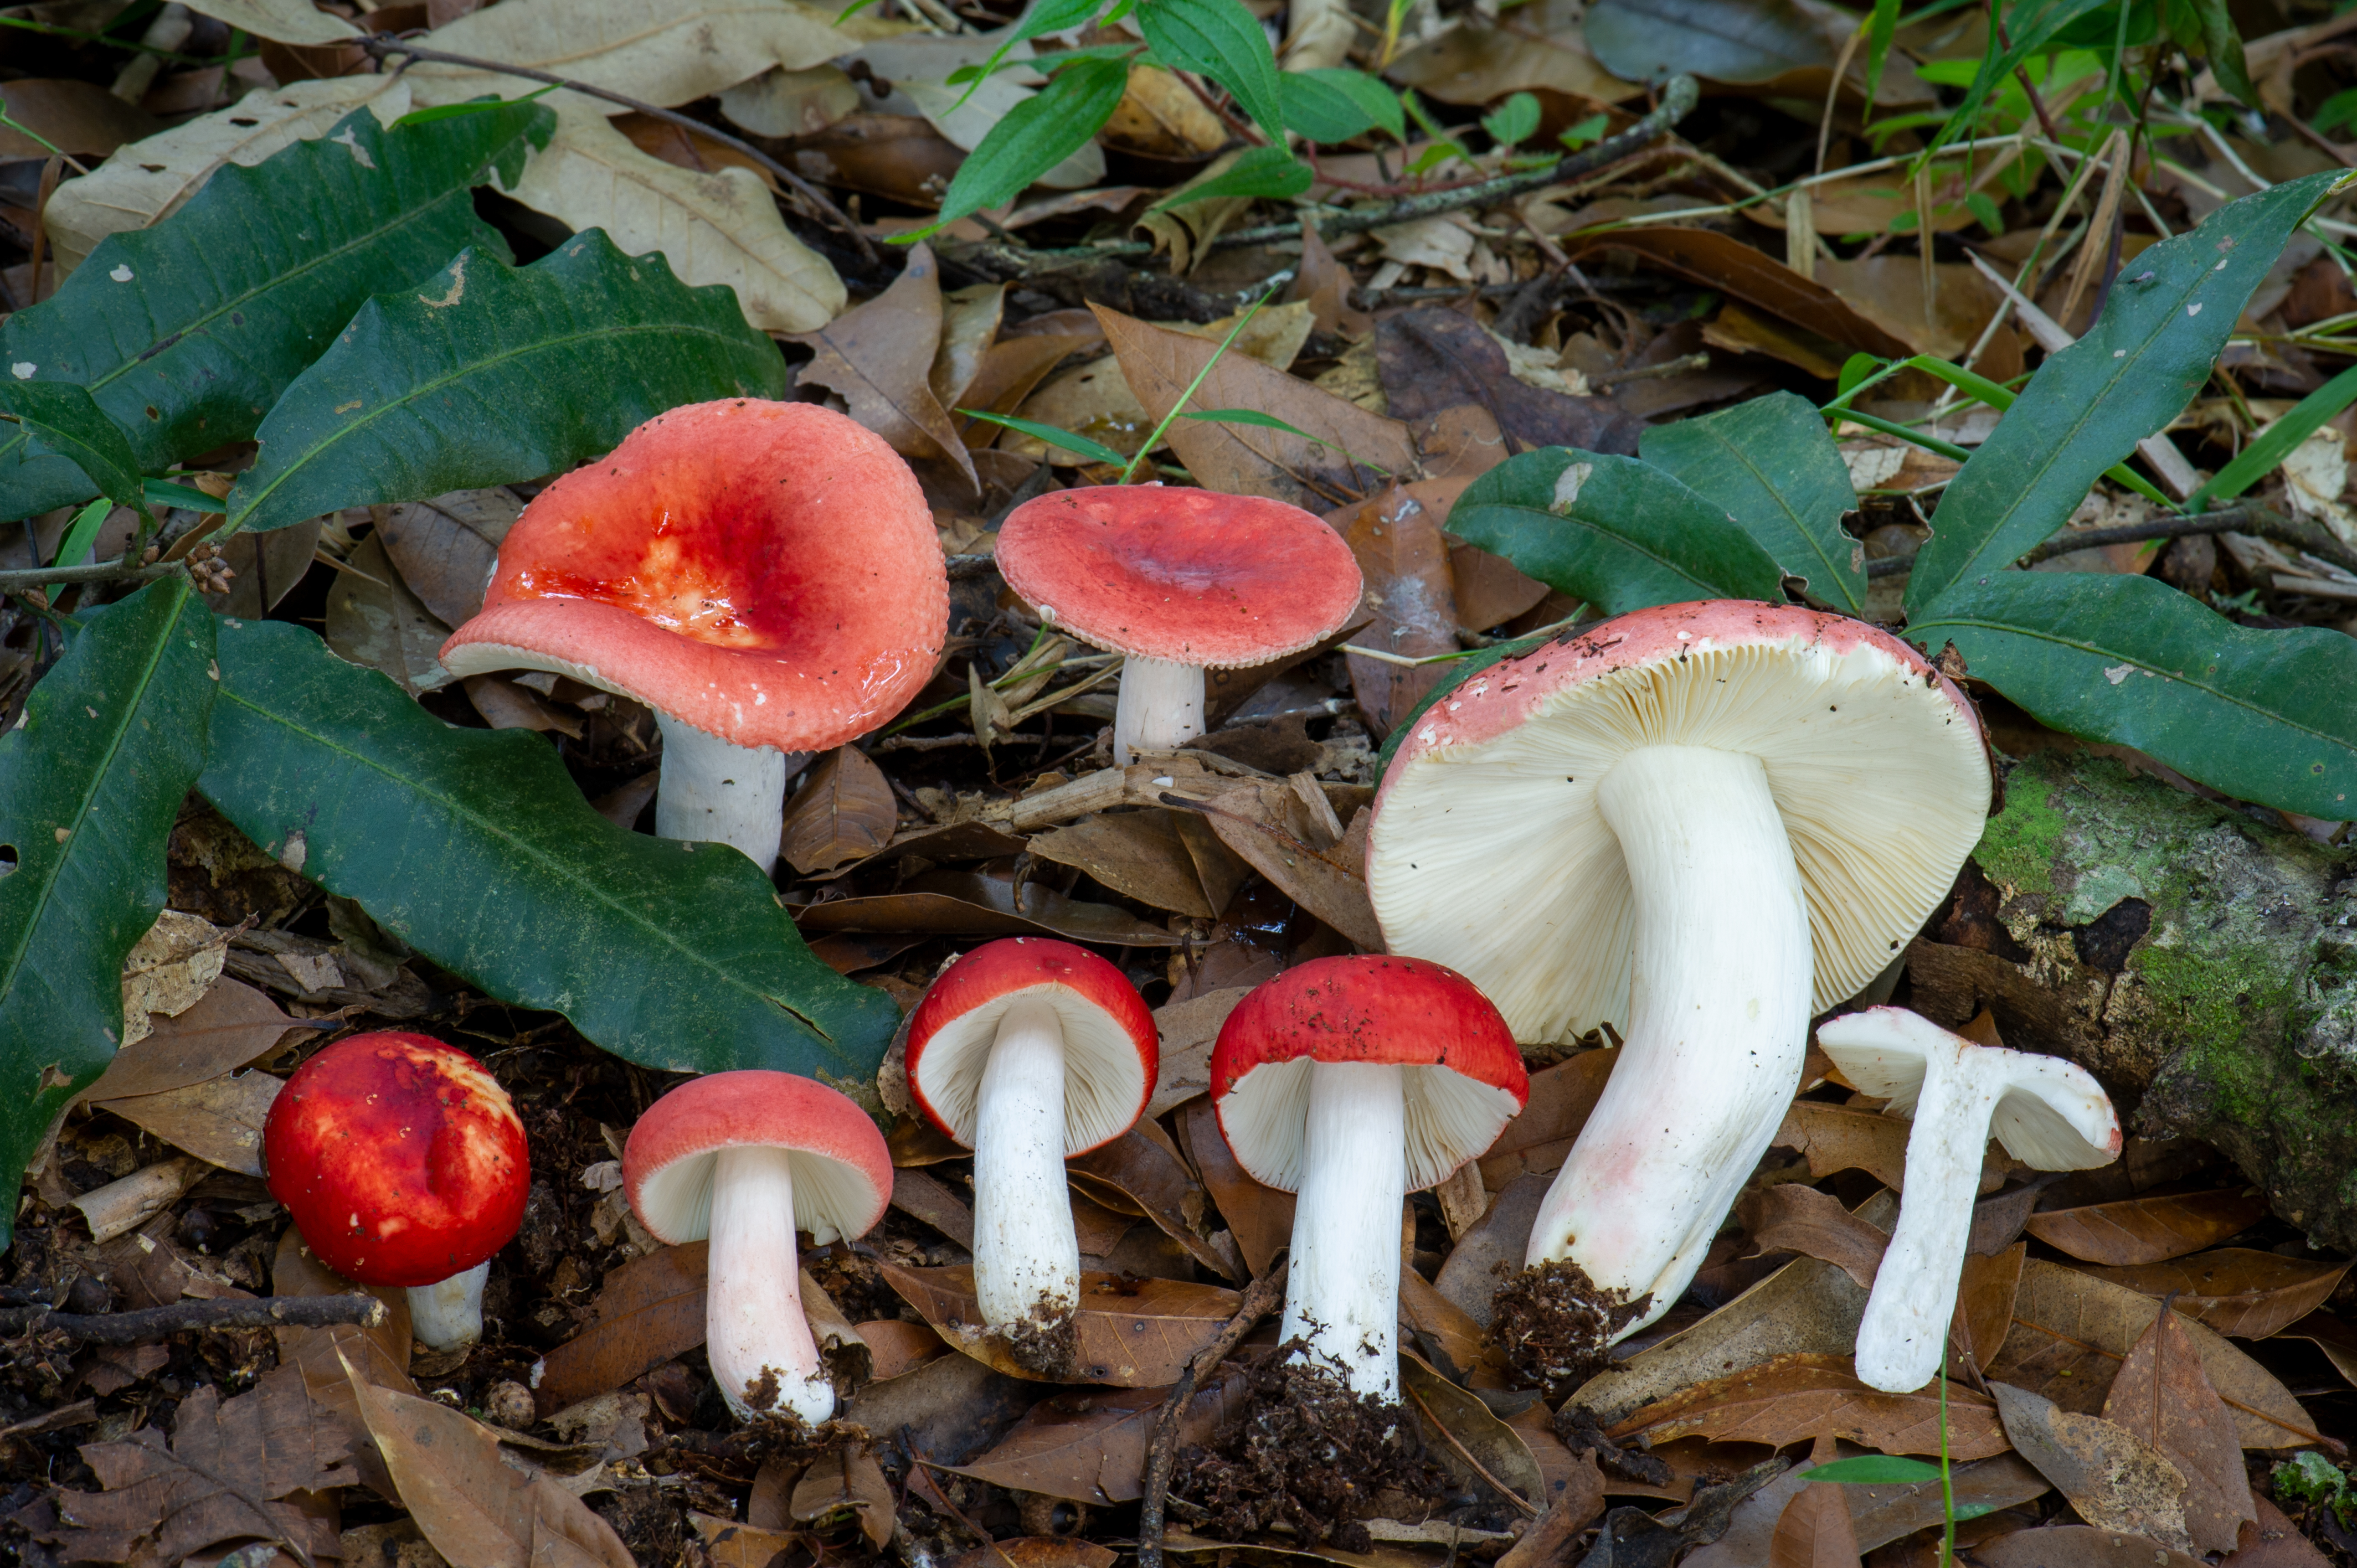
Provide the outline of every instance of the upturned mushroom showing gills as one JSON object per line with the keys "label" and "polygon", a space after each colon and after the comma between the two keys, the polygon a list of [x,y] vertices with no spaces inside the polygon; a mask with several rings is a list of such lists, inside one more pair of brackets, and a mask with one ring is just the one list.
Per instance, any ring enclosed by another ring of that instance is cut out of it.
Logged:
{"label": "upturned mushroom showing gills", "polygon": [[725,1401],[740,1420],[788,1409],[813,1425],[831,1418],[836,1402],[802,1305],[796,1231],[808,1231],[816,1244],[861,1237],[883,1217],[893,1187],[890,1158],[881,1133],[853,1101],[819,1082],[782,1072],[746,1069],[696,1078],[666,1093],[633,1125],[622,1160],[625,1196],[643,1226],[661,1241],[673,1245],[707,1238],[706,1347],[711,1371]]}
{"label": "upturned mushroom showing gills", "polygon": [[1710,1240],[1767,1147],[1798,1084],[1810,1018],[1862,991],[1938,905],[1982,831],[1992,782],[1978,718],[1964,695],[1903,643],[1867,624],[1803,608],[1719,600],[1638,610],[1479,671],[1414,721],[1382,781],[1366,862],[1372,903],[1392,950],[1450,964],[1483,988],[1523,1043],[1570,1042],[1609,1023],[1625,1041],[1608,1084],[1538,1213],[1527,1260],[1574,1263],[1602,1291],[1650,1304],[1620,1329],[1620,1337],[1666,1313],[1698,1269]]}
{"label": "upturned mushroom showing gills", "polygon": [[287,1209],[310,1252],[330,1268],[361,1284],[406,1286],[414,1337],[434,1350],[456,1349],[475,1343],[481,1335],[481,1295],[490,1259],[521,1226],[531,1181],[525,1134],[507,1093],[474,1058],[436,1040],[403,1032],[356,1035],[326,1047],[297,1069],[275,1099],[265,1122],[264,1144],[270,1192]]}
{"label": "upturned mushroom showing gills", "polygon": [[1333,1373],[1356,1394],[1397,1401],[1396,1331],[1403,1197],[1437,1184],[1488,1148],[1529,1100],[1529,1079],[1520,1052],[1499,1013],[1469,980],[1428,961],[1370,955],[1315,960],[1285,972],[1246,995],[1224,1021],[1210,1062],[1210,1088],[1222,1131],[1239,1165],[1263,1185],[1297,1193],[1281,1343],[1304,1342],[1299,1357]]}
{"label": "upturned mushroom showing gills", "polygon": [[1901,1008],[1878,1006],[1830,1020],[1817,1029],[1819,1045],[1850,1083],[1866,1095],[1889,1100],[1888,1113],[1912,1118],[1906,1156],[1900,1213],[1874,1283],[1857,1339],[1856,1364],[1858,1379],[1887,1392],[1909,1392],[1924,1386],[1940,1369],[1972,1225],[1986,1142],[1993,1133],[2008,1154],[2036,1170],[2089,1169],[2110,1163],[2122,1150],[2121,1129],[2104,1090],[2086,1070],[2061,1058],[1979,1045]]}
{"label": "upturned mushroom showing gills", "polygon": [[830,748],[870,731],[898,712],[931,676],[946,634],[946,566],[919,482],[882,438],[818,404],[735,399],[674,409],[640,425],[610,454],[560,478],[533,499],[503,540],[483,608],[442,646],[441,663],[459,677],[513,668],[554,671],[652,707],[664,739],[655,827],[662,837],[733,844],[768,872],[777,858],[791,755]]}
{"label": "upturned mushroom showing gills", "polygon": [[908,1080],[914,1102],[942,1133],[974,1151],[974,1283],[985,1323],[1007,1332],[1017,1355],[1036,1346],[1044,1369],[1055,1357],[1052,1331],[1070,1320],[1079,1303],[1080,1269],[1063,1162],[1119,1137],[1135,1124],[1152,1094],[1159,1065],[1157,1035],[1148,1008],[1122,971],[1086,949],[1057,940],[1015,937],[988,943],[958,960],[934,982],[911,1015],[906,1051]]}
{"label": "upturned mushroom showing gills", "polygon": [[1124,654],[1114,726],[1114,761],[1125,767],[1134,749],[1166,750],[1182,746],[1203,732],[1204,670],[1255,666],[1311,648],[1345,626],[1361,600],[1362,577],[1350,547],[1329,525],[1307,511],[1275,500],[1156,485],[1080,488],[1039,497],[1017,507],[1001,527],[995,558],[1006,582],[1049,624],[1097,647]]}

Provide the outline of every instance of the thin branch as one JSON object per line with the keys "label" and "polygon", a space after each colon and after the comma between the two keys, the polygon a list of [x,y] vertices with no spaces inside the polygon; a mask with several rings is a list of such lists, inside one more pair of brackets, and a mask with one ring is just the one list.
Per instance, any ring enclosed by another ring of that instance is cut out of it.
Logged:
{"label": "thin branch", "polygon": [[[2029,550],[2018,559],[2029,566],[2061,554],[2115,544],[2174,539],[2233,532],[2270,540],[2291,546],[2349,571],[2357,572],[2357,554],[2316,525],[2253,504],[2190,516],[2163,515],[2137,523],[2059,533]],[[1866,572],[1870,579],[1906,574],[1916,555],[1912,552],[1867,562]]]}
{"label": "thin branch", "polygon": [[145,582],[185,570],[183,561],[167,561],[140,565],[126,565],[119,561],[71,567],[31,568],[0,571],[0,594],[56,585],[100,582]]}
{"label": "thin branch", "polygon": [[1139,1523],[1137,1552],[1139,1568],[1163,1568],[1162,1541],[1168,1488],[1177,1457],[1178,1427],[1204,1377],[1216,1369],[1254,1326],[1282,1302],[1290,1260],[1279,1259],[1247,1288],[1239,1307],[1216,1337],[1192,1357],[1161,1408],[1149,1447]]}
{"label": "thin branch", "polygon": [[135,1345],[188,1330],[274,1326],[379,1326],[385,1320],[383,1304],[369,1294],[334,1296],[232,1298],[188,1302],[137,1311],[95,1315],[63,1314],[42,1307],[0,1308],[0,1333],[16,1334],[28,1330],[63,1334],[87,1344]]}

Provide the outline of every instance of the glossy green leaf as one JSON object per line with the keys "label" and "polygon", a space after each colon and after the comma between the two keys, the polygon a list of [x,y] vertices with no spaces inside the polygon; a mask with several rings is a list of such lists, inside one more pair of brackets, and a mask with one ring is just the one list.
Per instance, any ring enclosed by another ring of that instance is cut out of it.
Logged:
{"label": "glossy green leaf", "polygon": [[[161,579],[85,619],[58,663],[31,693],[21,723],[0,736],[0,1179],[13,1194],[25,1164],[68,1099],[103,1072],[123,1037],[121,967],[131,948],[155,921],[167,897],[166,843],[180,806],[203,765],[210,713],[215,702],[214,619],[183,576]],[[12,1199],[0,1213],[0,1248],[5,1248],[16,1205]]]}
{"label": "glossy green leaf", "polygon": [[[457,119],[387,132],[365,108],[347,116],[328,138],[294,143],[253,167],[225,166],[178,212],[145,230],[108,236],[50,298],[0,322],[0,361],[17,381],[80,383],[130,439],[138,472],[159,472],[176,460],[249,437],[302,369],[319,356],[371,293],[428,277],[468,245],[506,256],[504,242],[475,215],[470,190],[496,166],[508,181],[518,177],[530,143],[544,142],[554,117],[544,106],[508,104]],[[86,499],[93,489],[69,460],[30,456],[21,435],[0,436],[0,519]]]}
{"label": "glossy green leaf", "polygon": [[1052,424],[977,410],[960,409],[959,413],[1022,433],[1049,443],[1052,447],[1071,452],[1091,461],[1123,466],[1129,462],[1127,456],[1090,438]]}
{"label": "glossy green leaf", "polygon": [[1272,140],[1281,142],[1284,129],[1278,72],[1269,40],[1259,19],[1238,0],[1141,0],[1133,16],[1135,24],[1162,63],[1204,75],[1226,88]]}
{"label": "glossy green leaf", "polygon": [[2227,0],[2187,0],[2201,32],[2202,54],[2219,86],[2254,111],[2267,112],[2250,76],[2243,39],[2230,14]]}
{"label": "glossy green leaf", "polygon": [[1835,1461],[1803,1471],[1797,1478],[1804,1481],[1857,1484],[1911,1484],[1940,1479],[1943,1471],[1937,1464],[1903,1456],[1877,1454],[1860,1455]]}
{"label": "glossy green leaf", "polygon": [[338,895],[357,899],[381,925],[451,972],[514,1005],[562,1013],[598,1046],[640,1065],[683,1072],[759,1067],[868,1082],[898,1020],[889,998],[842,978],[810,955],[763,874],[733,849],[651,838],[618,828],[587,806],[546,740],[527,731],[454,728],[420,707],[382,674],[339,660],[316,635],[290,623],[221,622],[221,694],[214,711],[211,755],[198,788],[259,845]]}
{"label": "glossy green leaf", "polygon": [[[1965,368],[1934,356],[1918,354],[1895,363],[1893,370],[1915,368],[1943,381],[2000,413],[2010,408],[2018,393]],[[2106,469],[2104,477],[2167,510],[2176,504],[2124,463]],[[1919,435],[1850,410],[1848,418],[1878,424],[1878,427],[1931,446],[1931,441]],[[1968,449],[1943,443],[1944,454],[1963,463],[1973,455]]]}
{"label": "glossy green leaf", "polygon": [[1037,0],[1012,27],[997,36],[998,45],[989,59],[979,66],[962,67],[948,77],[949,83],[969,82],[968,90],[952,107],[962,106],[980,82],[999,70],[1016,46],[1034,38],[1082,26],[1093,18],[1103,0]]}
{"label": "glossy green leaf", "polygon": [[1952,640],[1971,671],[2054,729],[2140,749],[2191,778],[2239,798],[2331,821],[2357,814],[2357,709],[2348,698],[2357,688],[2357,640],[2326,628],[2264,630],[2241,628],[2159,581],[2135,575],[1999,571],[1979,575],[1954,587],[1904,634],[1933,653]]}
{"label": "glossy green leaf", "polygon": [[1048,85],[1010,110],[960,165],[945,194],[935,224],[895,238],[898,242],[912,242],[975,210],[1004,206],[1091,140],[1119,103],[1126,90],[1128,65],[1121,59],[1092,57],[1057,70]]}
{"label": "glossy green leaf", "polygon": [[2184,510],[2199,513],[2209,502],[2232,500],[2271,473],[2311,435],[2357,399],[2357,366],[2340,372],[2249,442],[2225,467],[2185,500]]}
{"label": "glossy green leaf", "polygon": [[1202,183],[1186,186],[1157,203],[1151,210],[1162,210],[1216,198],[1262,198],[1282,200],[1303,193],[1313,182],[1312,170],[1280,146],[1260,146],[1244,149],[1230,167]]}
{"label": "glossy green leaf", "polygon": [[229,531],[278,529],[347,506],[412,499],[555,473],[611,448],[641,422],[673,406],[730,396],[778,396],[786,384],[782,360],[770,339],[746,323],[732,291],[724,286],[691,288],[676,280],[661,252],[625,257],[599,230],[583,231],[530,267],[512,269],[480,252],[467,251],[424,285],[370,300],[327,353],[299,377],[260,429],[261,456],[228,497]]}
{"label": "glossy green leaf", "polygon": [[1340,67],[1300,71],[1281,71],[1278,76],[1279,99],[1286,127],[1318,144],[1337,144],[1380,126],[1396,139],[1403,138],[1406,120],[1397,93],[1383,82],[1361,72]]}
{"label": "glossy green leaf", "polygon": [[134,508],[143,505],[138,460],[126,435],[100,408],[85,389],[71,382],[0,379],[0,417],[26,438],[25,455],[29,460],[50,455],[72,464],[85,478],[88,489],[110,499]]}
{"label": "glossy green leaf", "polygon": [[84,557],[90,554],[99,532],[113,510],[113,503],[103,497],[89,503],[70,521],[61,535],[51,565],[72,566],[83,564]]}
{"label": "glossy green leaf", "polygon": [[1804,579],[1821,600],[1853,616],[1862,613],[1866,591],[1861,546],[1841,528],[1841,517],[1858,504],[1846,467],[1819,413],[1804,398],[1781,391],[1705,416],[1649,427],[1641,437],[1641,456],[1731,516],[1786,572]]}
{"label": "glossy green leaf", "polygon": [[142,494],[150,506],[176,507],[204,512],[219,512],[223,505],[221,500],[192,487],[158,479],[146,479],[142,482]]}
{"label": "glossy green leaf", "polygon": [[1529,91],[1512,93],[1495,112],[1482,117],[1481,125],[1498,147],[1508,149],[1517,146],[1535,133],[1541,124],[1542,114],[1537,99]]}

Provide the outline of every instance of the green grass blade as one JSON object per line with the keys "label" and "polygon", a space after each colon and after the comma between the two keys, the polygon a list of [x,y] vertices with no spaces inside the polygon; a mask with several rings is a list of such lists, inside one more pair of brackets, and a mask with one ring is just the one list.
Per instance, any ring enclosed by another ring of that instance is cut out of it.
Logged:
{"label": "green grass blade", "polygon": [[1119,467],[1130,462],[1127,456],[1090,438],[1051,424],[976,410],[960,409],[959,413],[1028,435],[1049,443],[1051,447],[1067,451],[1092,461]]}
{"label": "green grass blade", "polygon": [[2252,440],[2232,461],[2186,499],[2184,510],[2190,513],[2204,510],[2208,502],[2232,500],[2269,474],[2314,433],[2357,399],[2357,366],[2340,372]]}

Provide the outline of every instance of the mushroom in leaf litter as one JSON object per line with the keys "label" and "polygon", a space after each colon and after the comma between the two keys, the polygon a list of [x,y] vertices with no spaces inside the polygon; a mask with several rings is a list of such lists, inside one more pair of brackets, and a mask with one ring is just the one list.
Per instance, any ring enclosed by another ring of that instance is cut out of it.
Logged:
{"label": "mushroom in leaf litter", "polygon": [[1049,623],[1124,657],[1114,725],[1114,761],[1125,767],[1135,749],[1173,750],[1203,733],[1204,670],[1256,666],[1314,646],[1346,625],[1361,602],[1363,584],[1354,554],[1338,532],[1313,514],[1272,499],[1153,485],[1080,488],[1039,497],[1017,508],[1002,525],[994,558],[1007,585]]}
{"label": "mushroom in leaf litter", "polygon": [[2083,1068],[2057,1058],[1979,1045],[1901,1008],[1879,1006],[1830,1020],[1817,1030],[1820,1047],[1858,1091],[1889,1101],[1889,1113],[1911,1117],[1900,1216],[1873,1287],[1857,1339],[1856,1367],[1860,1380],[1888,1392],[1913,1392],[1939,1371],[1972,1224],[1986,1141],[1992,1134],[2015,1159],[2040,1170],[2079,1170],[2107,1165],[2120,1155],[2123,1137],[2114,1109],[2101,1086]]}
{"label": "mushroom in leaf litter", "polygon": [[264,1133],[269,1190],[285,1207],[310,1251],[332,1270],[361,1284],[407,1286],[413,1335],[433,1350],[450,1350],[474,1344],[481,1336],[481,1295],[491,1256],[517,1233],[531,1182],[525,1134],[507,1093],[473,1057],[436,1040],[408,1033],[381,1032],[354,1036],[328,1047],[297,1069],[272,1104]]}
{"label": "mushroom in leaf litter", "polygon": [[834,1414],[835,1397],[802,1306],[796,1230],[806,1230],[816,1243],[857,1239],[882,1219],[893,1187],[889,1155],[881,1133],[852,1100],[817,1081],[777,1071],[744,1069],[691,1079],[665,1094],[633,1125],[622,1160],[625,1194],[639,1219],[656,1239],[672,1245],[707,1238],[706,1348],[713,1377],[728,1406],[742,1420],[783,1408],[817,1425]]}
{"label": "mushroom in leaf litter", "polygon": [[482,610],[445,642],[440,661],[456,676],[517,668],[555,671],[653,708],[664,740],[655,830],[663,837],[733,844],[768,872],[777,859],[790,756],[835,747],[894,715],[931,679],[946,636],[947,569],[920,487],[904,461],[877,435],[818,404],[736,399],[676,408],[642,424],[609,455],[562,477],[533,499],[502,542]]}
{"label": "mushroom in leaf litter", "polygon": [[1488,1148],[1529,1100],[1529,1079],[1520,1052],[1498,1012],[1469,981],[1437,964],[1407,958],[1363,955],[1315,960],[1286,971],[1244,996],[1222,1025],[1210,1064],[1211,1090],[1222,1133],[1241,1166],[1263,1185],[1297,1193],[1281,1342],[1306,1341],[1308,1359],[1336,1374],[1354,1393],[1396,1402],[1401,1207],[1405,1193],[1435,1186]]}
{"label": "mushroom in leaf litter", "polygon": [[1610,1023],[1625,1040],[1605,1090],[1539,1210],[1527,1261],[1576,1263],[1600,1290],[1648,1305],[1614,1336],[1624,1337],[1665,1313],[1692,1279],[1716,1230],[1771,1139],[1799,1079],[1810,1018],[1857,993],[1887,966],[1944,897],[1982,829],[1992,784],[1979,721],[1965,696],[1902,642],[1864,623],[1798,607],[1717,600],[1632,612],[1481,671],[1416,718],[1384,776],[1372,821],[1366,874],[1372,903],[1391,948],[1455,967],[1484,990],[1524,1043],[1569,1042]]}

